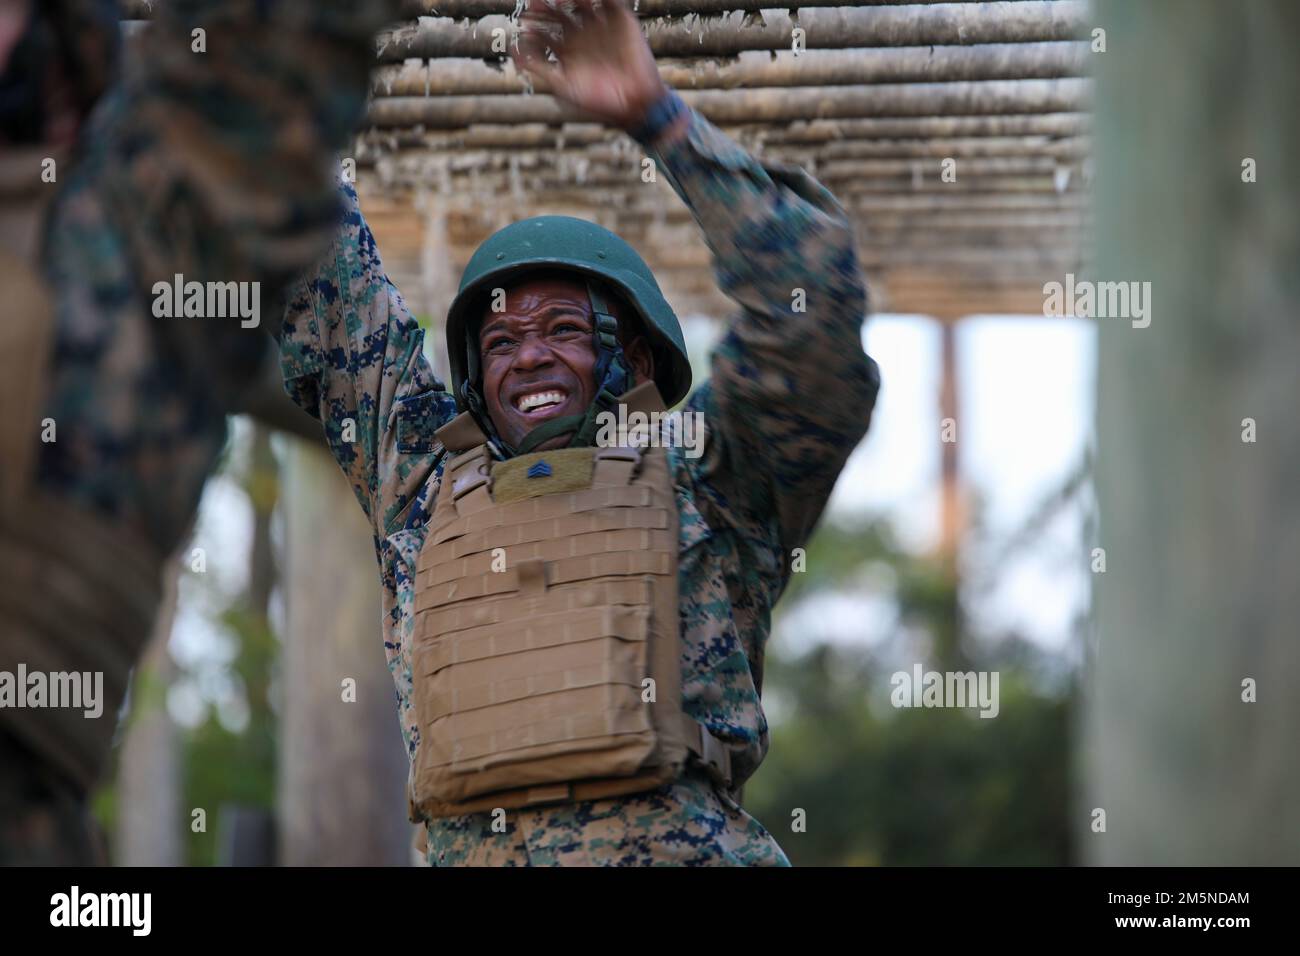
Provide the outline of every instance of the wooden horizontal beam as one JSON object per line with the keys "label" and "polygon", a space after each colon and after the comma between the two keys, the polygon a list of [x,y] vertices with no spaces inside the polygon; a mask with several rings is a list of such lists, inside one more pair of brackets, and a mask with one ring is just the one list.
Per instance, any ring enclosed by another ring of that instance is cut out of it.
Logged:
{"label": "wooden horizontal beam", "polygon": [[[1002,157],[1039,156],[1063,160],[1077,160],[1089,156],[1090,142],[1081,136],[1056,141],[1043,137],[988,137],[949,139],[917,140],[844,140],[822,144],[811,154],[822,159],[892,158],[909,159],[919,158],[932,159],[956,158],[963,159]],[[801,151],[789,144],[771,144],[766,150],[777,155],[800,155]]]}
{"label": "wooden horizontal beam", "polygon": [[[572,176],[579,171],[641,183],[646,157],[639,149],[596,145],[583,149],[547,150],[476,149],[447,152],[412,150],[359,157],[358,165],[364,167],[383,162],[391,167],[481,174],[515,170]],[[949,168],[955,177],[1034,173],[1050,174],[1060,169],[1077,171],[1080,164],[1072,160],[1024,152],[1014,155],[980,156],[972,157],[940,154],[929,156],[859,156],[821,151],[815,152],[778,146],[757,151],[761,158],[806,166],[820,176],[893,177],[903,175],[937,179]]]}
{"label": "wooden horizontal beam", "polygon": [[[715,91],[685,91],[682,98],[712,122],[724,124],[761,123],[881,117],[925,117],[953,115],[1054,113],[1079,110],[1087,103],[1087,81],[1075,78],[1048,80],[1022,80],[921,84],[897,84],[824,89],[819,87]],[[548,95],[397,97],[375,99],[370,105],[367,122],[377,128],[407,127],[452,128],[476,124],[559,123],[592,119]]]}
{"label": "wooden horizontal beam", "polygon": [[874,313],[882,312],[931,316],[970,315],[1016,315],[1039,316],[1042,312],[1042,300],[1041,289],[1018,282],[1009,282],[1004,285],[978,289],[955,289],[949,294],[937,294],[919,290],[895,290],[886,283],[872,288]]}
{"label": "wooden horizontal beam", "polygon": [[1043,297],[1042,286],[1047,282],[1061,277],[1035,268],[1028,273],[1020,266],[1013,264],[971,270],[966,267],[952,268],[945,266],[914,264],[896,264],[876,271],[873,275],[868,277],[869,282],[884,283],[895,292],[925,294],[933,297],[948,296],[956,292],[1004,289],[1014,286],[1033,291],[1040,305],[1033,311],[1041,311]]}
{"label": "wooden horizontal beam", "polygon": [[[516,0],[401,0],[400,15],[404,18],[435,16],[457,19],[476,18],[492,15],[512,15],[516,8]],[[642,17],[682,16],[690,14],[715,14],[739,10],[760,10],[771,4],[757,0],[632,0],[635,12]],[[149,20],[158,10],[166,5],[167,0],[120,0],[121,15],[127,20]],[[817,5],[822,7],[891,5],[922,5],[953,0],[818,0]],[[980,0],[954,0],[964,3],[974,3]]]}
{"label": "wooden horizontal beam", "polygon": [[[956,3],[800,8],[795,16],[785,9],[725,13],[705,18],[644,20],[642,25],[655,56],[686,57],[732,55],[748,50],[791,50],[794,28],[803,29],[806,48],[810,49],[1041,42],[1079,39],[1087,22],[1087,8],[1083,0],[1023,0],[995,5]],[[461,22],[447,17],[428,17],[381,32],[376,41],[378,60],[385,63],[444,57],[500,57],[500,38],[512,39],[516,25],[509,17],[497,15]]]}
{"label": "wooden horizontal beam", "polygon": [[1082,193],[1055,193],[1010,195],[994,193],[949,193],[937,194],[932,192],[921,194],[893,195],[862,197],[852,203],[855,208],[879,211],[917,212],[922,211],[973,212],[990,212],[1062,210],[1085,210],[1090,202]]}
{"label": "wooden horizontal beam", "polygon": [[1058,195],[1070,192],[1082,193],[1077,186],[1078,178],[1072,177],[1066,190],[1060,190],[1053,175],[967,177],[951,183],[940,183],[937,177],[918,180],[905,176],[893,177],[863,178],[849,173],[842,176],[822,174],[821,179],[838,197],[917,195],[941,196],[967,193],[978,194],[1017,194]]}
{"label": "wooden horizontal beam", "polygon": [[[1022,137],[1057,138],[1086,136],[1089,126],[1086,113],[1054,113],[999,116],[965,116],[898,118],[876,118],[800,121],[784,127],[723,124],[723,130],[744,144],[815,145],[840,141],[900,139],[914,141],[962,138],[969,139]],[[368,129],[358,136],[357,143],[379,151],[418,147],[443,152],[465,148],[530,147],[558,148],[624,140],[624,133],[595,122],[566,122],[558,125],[534,122],[514,124],[477,123],[470,127],[442,130],[417,130],[413,128]]]}
{"label": "wooden horizontal beam", "polygon": [[965,137],[1050,136],[1062,137],[1084,135],[1089,129],[1089,116],[1083,112],[1056,112],[1046,114],[895,117],[868,117],[848,119],[821,119],[797,122],[787,128],[763,130],[765,142],[775,143],[819,143],[847,139],[911,138],[922,139]]}
{"label": "wooden horizontal beam", "polygon": [[[1083,262],[1082,254],[1074,250],[1063,251],[1039,247],[1013,247],[991,248],[974,246],[942,247],[927,249],[903,249],[869,246],[858,249],[859,261],[866,267],[878,265],[936,266],[940,265],[995,266],[1022,274],[1042,274],[1045,281],[1062,276]],[[653,251],[652,263],[665,267],[711,269],[712,259],[706,248],[701,245],[680,248],[662,247]]]}
{"label": "wooden horizontal beam", "polygon": [[[912,47],[865,49],[809,49],[797,55],[791,51],[745,51],[728,60],[662,60],[657,66],[665,82],[678,89],[728,89],[765,87],[861,85],[885,83],[970,81],[1000,79],[1047,79],[1084,76],[1090,55],[1087,43],[1063,42],[996,44],[966,47]],[[517,71],[511,60],[500,66],[478,59],[450,58],[378,66],[371,77],[374,96],[502,95],[551,91],[543,81],[535,85]]]}
{"label": "wooden horizontal beam", "polygon": [[[993,216],[1014,217],[1039,215],[1076,216],[1085,221],[1090,217],[1089,198],[1081,192],[1020,193],[972,192],[935,192],[855,195],[841,192],[837,197],[853,216],[892,217],[917,221],[928,218],[938,221],[951,216]],[[689,219],[689,211],[665,188],[633,193],[623,184],[613,190],[590,186],[579,187],[571,183],[560,184],[546,193],[534,193],[527,197],[531,204],[587,208],[627,219],[645,218],[654,220]],[[406,198],[398,201],[409,202],[412,194],[419,190],[438,193],[437,181],[398,182],[393,190],[385,186],[382,194]],[[470,209],[481,209],[492,203],[491,195],[469,196],[462,192],[438,199],[452,206],[462,205]],[[378,183],[374,176],[360,178],[359,188],[373,189]]]}
{"label": "wooden horizontal beam", "polygon": [[[1055,141],[1036,136],[1031,138],[881,141],[859,140],[832,142],[813,147],[785,144],[756,145],[752,150],[758,157],[807,167],[830,160],[881,160],[919,162],[927,170],[948,157],[964,163],[977,160],[1027,158],[1049,159],[1069,166],[1088,156],[1088,142],[1081,138]],[[599,141],[585,146],[566,143],[561,149],[542,146],[453,146],[386,149],[368,145],[355,156],[358,167],[370,168],[380,161],[401,164],[413,164],[458,154],[477,164],[495,168],[512,161],[535,167],[540,160],[554,166],[625,164],[639,168],[644,154],[630,141]]]}
{"label": "wooden horizontal beam", "polygon": [[[494,14],[512,15],[516,6],[515,0],[403,0],[402,16],[411,17],[425,15],[458,18],[476,18]],[[628,0],[635,12],[642,17],[683,16],[690,14],[716,14],[739,10],[760,10],[769,5],[757,0]],[[828,0],[818,0],[817,5],[826,7],[931,4],[949,0]],[[976,0],[958,0],[958,2],[976,2]]]}
{"label": "wooden horizontal beam", "polygon": [[[640,160],[629,160],[625,166],[577,163],[561,166],[529,161],[540,157],[494,157],[466,154],[449,157],[410,157],[404,162],[379,160],[373,173],[386,185],[425,184],[432,188],[468,188],[483,199],[514,190],[612,190],[623,193],[624,202],[636,202],[638,196],[668,196],[666,180],[645,181]],[[1057,165],[1055,160],[1013,159],[964,160],[958,165],[955,182],[942,181],[938,160],[910,162],[899,160],[864,161],[848,160],[826,162],[811,172],[838,195],[870,194],[948,196],[966,193],[989,194],[998,192],[1063,194],[1082,190],[1083,177],[1070,167]],[[975,164],[996,164],[980,169]]]}

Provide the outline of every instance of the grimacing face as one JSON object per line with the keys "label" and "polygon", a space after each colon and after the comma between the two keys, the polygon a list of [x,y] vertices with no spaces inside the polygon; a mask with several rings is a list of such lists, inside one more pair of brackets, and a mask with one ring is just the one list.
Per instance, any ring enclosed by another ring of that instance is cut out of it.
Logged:
{"label": "grimacing face", "polygon": [[[593,339],[594,321],[585,283],[568,274],[531,275],[505,288],[504,310],[497,312],[484,308],[479,334],[479,349],[484,398],[491,421],[502,439],[515,448],[536,426],[555,417],[584,413],[596,395],[594,373],[597,355]],[[620,340],[638,382],[654,377],[654,364],[651,350],[644,336],[627,334],[628,312],[613,301],[609,307],[620,323]],[[563,433],[540,445],[538,451],[565,446],[572,436]]]}

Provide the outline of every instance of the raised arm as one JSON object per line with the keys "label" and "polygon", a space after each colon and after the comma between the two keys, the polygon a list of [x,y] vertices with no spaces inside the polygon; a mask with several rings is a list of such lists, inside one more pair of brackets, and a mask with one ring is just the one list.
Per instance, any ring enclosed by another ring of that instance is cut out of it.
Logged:
{"label": "raised arm", "polygon": [[805,544],[851,451],[867,432],[879,384],[878,367],[863,351],[860,332],[868,304],[850,222],[830,193],[800,169],[758,162],[699,115],[690,113],[682,131],[669,133],[651,146],[651,153],[691,211],[712,254],[719,288],[740,306],[713,354],[711,379],[691,396],[687,410],[704,412],[707,434],[704,454],[694,467],[714,501],[714,513],[737,524],[742,536],[761,546],[780,548],[782,569],[788,566],[791,550]]}
{"label": "raised arm", "polygon": [[[792,550],[806,541],[850,452],[866,432],[880,381],[877,366],[863,352],[860,335],[867,303],[850,221],[831,194],[802,170],[758,161],[671,94],[663,82],[635,16],[618,0],[575,0],[559,9],[544,7],[525,13],[518,61],[557,95],[637,137],[691,211],[710,250],[720,289],[741,307],[714,354],[712,379],[693,394],[687,409],[706,415],[706,449],[691,467],[714,522],[730,523],[749,547],[750,557],[784,578]],[[556,53],[558,62],[547,62],[547,47]]]}
{"label": "raised arm", "polygon": [[344,211],[331,248],[291,291],[281,335],[282,367],[288,392],[298,404],[322,422],[328,444],[381,539],[402,525],[412,503],[442,455],[433,432],[456,414],[453,397],[436,378],[422,351],[424,335],[397,290],[386,275],[373,235],[361,212],[354,189],[343,186]]}

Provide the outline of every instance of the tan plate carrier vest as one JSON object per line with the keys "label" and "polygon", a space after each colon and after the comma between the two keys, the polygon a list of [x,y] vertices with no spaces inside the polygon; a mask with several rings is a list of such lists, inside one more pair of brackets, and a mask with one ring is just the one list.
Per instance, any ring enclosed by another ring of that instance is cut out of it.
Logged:
{"label": "tan plate carrier vest", "polygon": [[[688,760],[698,762],[723,788],[731,785],[727,747],[682,711],[678,585],[678,513],[667,455],[661,447],[569,448],[493,461],[483,434],[469,414],[461,414],[436,433],[449,452],[417,570],[413,658],[415,709],[421,735],[411,780],[412,818],[435,817],[616,796],[651,790],[677,778]],[[630,410],[663,410],[655,384],[646,382],[624,396]]]}

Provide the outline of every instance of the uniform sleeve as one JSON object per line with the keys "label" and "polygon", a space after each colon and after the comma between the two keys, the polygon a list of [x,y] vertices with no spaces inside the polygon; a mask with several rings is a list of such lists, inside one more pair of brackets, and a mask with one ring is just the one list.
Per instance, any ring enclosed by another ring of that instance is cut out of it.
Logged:
{"label": "uniform sleeve", "polygon": [[295,402],[322,422],[328,445],[381,539],[401,526],[443,452],[433,433],[456,414],[454,399],[435,376],[423,353],[423,334],[394,285],[386,276],[373,236],[361,212],[354,189],[342,187],[344,210],[332,244],[322,258],[291,290],[280,336],[282,368],[286,389]]}
{"label": "uniform sleeve", "polygon": [[740,306],[711,357],[711,379],[692,394],[686,410],[703,412],[706,438],[700,458],[688,461],[714,521],[730,524],[760,566],[776,568],[784,582],[792,551],[806,542],[850,453],[867,431],[879,385],[879,371],[860,344],[867,299],[850,220],[829,192],[800,169],[759,162],[696,113],[692,115],[687,136],[652,155],[695,218],[712,255],[715,275],[722,291]]}
{"label": "uniform sleeve", "polygon": [[[395,14],[398,0],[170,0],[158,4],[156,21],[131,37],[121,72],[80,131],[74,159],[60,163],[42,250],[42,266],[56,302],[57,326],[45,403],[46,414],[59,422],[59,440],[41,445],[39,478],[44,488],[139,529],[163,552],[171,550],[189,529],[205,478],[217,462],[225,438],[225,415],[259,376],[275,351],[264,327],[281,311],[288,284],[321,255],[339,220],[335,161],[364,112],[375,30]],[[237,292],[241,314],[237,320],[222,305],[204,317],[174,313],[155,289],[181,283]],[[242,314],[246,304],[261,314],[254,319]]]}
{"label": "uniform sleeve", "polygon": [[[171,0],[158,6],[154,23],[134,37],[110,119],[99,127],[113,162],[105,168],[96,186],[127,240],[144,290],[177,274],[199,282],[258,282],[265,312],[281,304],[284,287],[322,252],[337,220],[337,156],[364,115],[375,31],[397,14],[398,0],[259,0],[255,3],[220,0]],[[259,336],[257,330],[234,331],[212,325],[201,334]]]}

